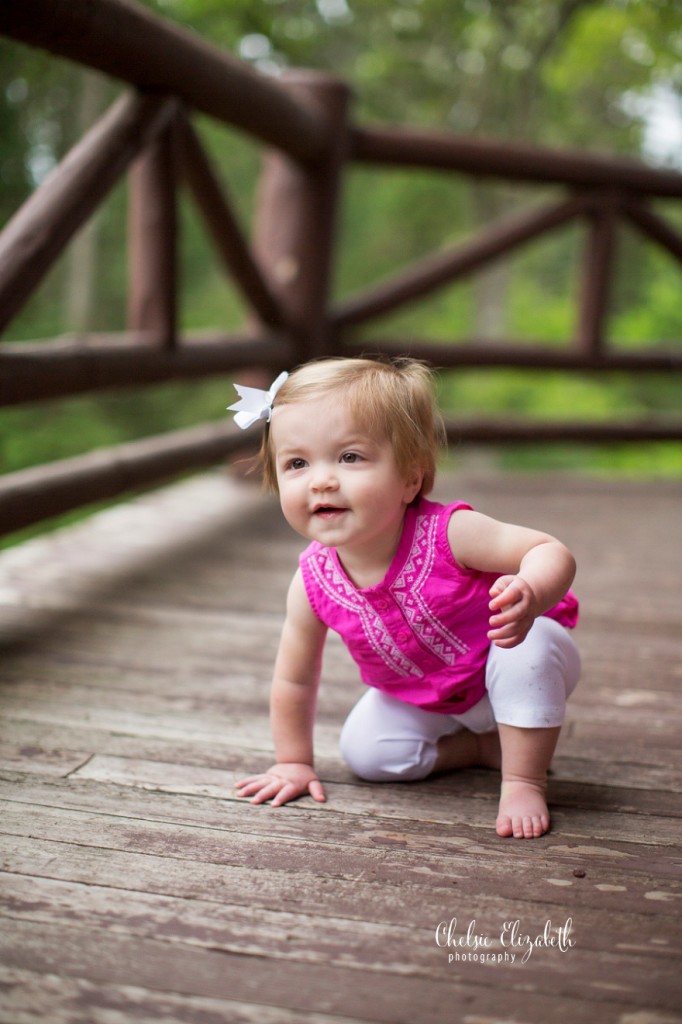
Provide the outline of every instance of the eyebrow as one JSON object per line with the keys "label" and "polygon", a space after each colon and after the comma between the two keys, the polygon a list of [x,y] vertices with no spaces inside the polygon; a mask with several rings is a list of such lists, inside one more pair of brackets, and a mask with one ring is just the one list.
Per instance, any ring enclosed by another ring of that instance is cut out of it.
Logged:
{"label": "eyebrow", "polygon": [[[353,433],[348,435],[343,435],[339,438],[330,438],[328,443],[335,447],[341,449],[358,446],[364,446],[379,447],[382,443],[364,434]],[[283,452],[304,451],[308,448],[308,441],[302,440],[299,442],[288,443],[280,447],[275,446],[278,455]]]}

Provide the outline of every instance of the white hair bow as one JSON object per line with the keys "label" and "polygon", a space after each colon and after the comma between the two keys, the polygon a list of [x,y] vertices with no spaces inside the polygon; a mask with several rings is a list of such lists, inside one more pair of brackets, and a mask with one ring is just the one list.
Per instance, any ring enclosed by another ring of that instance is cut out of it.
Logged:
{"label": "white hair bow", "polygon": [[242,429],[247,429],[261,419],[270,422],[273,402],[277,393],[288,377],[288,373],[284,370],[275,380],[268,391],[236,384],[234,386],[239,396],[239,401],[228,407],[228,411],[234,411],[234,421]]}

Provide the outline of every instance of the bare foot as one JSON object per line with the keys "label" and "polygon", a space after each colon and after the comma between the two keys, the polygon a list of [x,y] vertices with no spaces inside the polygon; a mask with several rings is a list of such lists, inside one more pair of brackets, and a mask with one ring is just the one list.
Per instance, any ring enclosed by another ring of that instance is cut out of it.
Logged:
{"label": "bare foot", "polygon": [[512,836],[519,839],[527,839],[538,838],[549,830],[550,818],[545,796],[546,787],[540,783],[513,780],[515,781],[502,781],[499,809],[496,824],[496,834],[505,837]]}

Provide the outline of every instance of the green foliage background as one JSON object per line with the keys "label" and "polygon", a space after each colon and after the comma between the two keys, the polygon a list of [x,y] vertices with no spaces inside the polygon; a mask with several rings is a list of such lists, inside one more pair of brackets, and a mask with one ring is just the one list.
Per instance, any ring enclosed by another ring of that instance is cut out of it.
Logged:
{"label": "green foliage background", "polygon": [[[353,84],[355,121],[431,126],[437,129],[552,146],[613,152],[648,158],[646,106],[663,93],[679,103],[682,92],[682,25],[676,0],[275,0],[149,0],[145,5],[274,76],[291,66],[318,67]],[[494,217],[558,193],[474,182],[458,174],[351,169],[346,183],[334,291],[340,298],[429,252],[463,238]],[[573,333],[583,236],[574,226],[520,252],[496,278],[455,286],[378,323],[372,335],[430,338],[452,343],[472,337],[495,289],[503,296],[494,327],[500,337],[566,345]],[[117,96],[119,85],[68,63],[2,40],[0,44],[0,217],[4,222],[88,125]],[[232,394],[229,380],[216,379],[0,410],[0,465],[7,471],[222,416]],[[593,377],[499,371],[470,371],[443,375],[442,402],[452,414],[601,419],[680,415],[680,385],[667,375]],[[68,250],[6,333],[8,339],[34,339],[81,331],[110,331],[125,328],[126,263],[125,255],[126,187],[119,185],[97,215],[93,256],[95,270],[86,323],[74,324],[68,297],[74,287],[75,259]],[[682,311],[679,265],[626,231],[620,239],[618,272],[610,328],[610,342],[625,348],[664,344],[680,350]],[[191,205],[182,200],[182,327],[235,329],[244,319],[242,304],[220,270]],[[676,444],[581,449],[555,446],[499,450],[491,463],[499,468],[676,474],[682,470],[682,454]],[[199,117],[197,125],[247,230],[252,216],[260,149],[238,133]],[[682,228],[681,204],[664,203],[660,212]],[[657,153],[655,159],[682,167],[681,155]]]}

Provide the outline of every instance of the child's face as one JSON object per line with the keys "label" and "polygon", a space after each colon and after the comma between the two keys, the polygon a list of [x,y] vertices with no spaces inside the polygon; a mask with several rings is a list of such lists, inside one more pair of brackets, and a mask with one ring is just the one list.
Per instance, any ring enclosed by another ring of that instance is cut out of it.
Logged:
{"label": "child's face", "polygon": [[389,440],[372,438],[359,431],[343,402],[320,399],[274,408],[270,438],[274,447],[275,463],[282,510],[289,524],[303,536],[337,549],[341,557],[346,553],[357,560],[366,556],[377,562],[377,556],[397,544],[406,507],[417,494],[421,485],[421,473],[406,481],[398,470]]}

